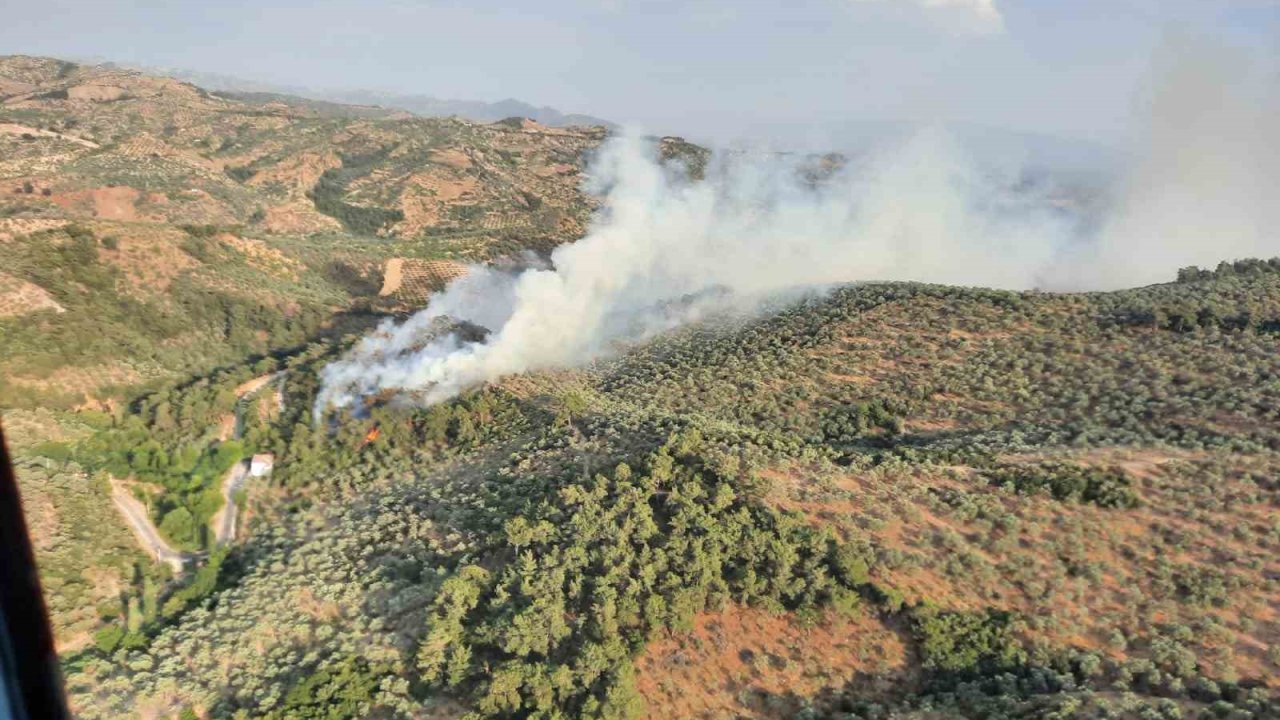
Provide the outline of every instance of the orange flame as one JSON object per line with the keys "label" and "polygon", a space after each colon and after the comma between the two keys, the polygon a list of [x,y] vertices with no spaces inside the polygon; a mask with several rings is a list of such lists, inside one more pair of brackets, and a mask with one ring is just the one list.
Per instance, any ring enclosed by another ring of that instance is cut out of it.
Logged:
{"label": "orange flame", "polygon": [[362,447],[371,443],[379,437],[381,433],[379,426],[373,426],[366,434],[362,443]]}

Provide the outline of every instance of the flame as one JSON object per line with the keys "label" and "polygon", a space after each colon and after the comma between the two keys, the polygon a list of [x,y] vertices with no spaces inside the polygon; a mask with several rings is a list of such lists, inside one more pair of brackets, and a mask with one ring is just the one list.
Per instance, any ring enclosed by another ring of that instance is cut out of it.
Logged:
{"label": "flame", "polygon": [[362,447],[376,440],[381,435],[380,427],[374,425],[366,434],[362,443]]}

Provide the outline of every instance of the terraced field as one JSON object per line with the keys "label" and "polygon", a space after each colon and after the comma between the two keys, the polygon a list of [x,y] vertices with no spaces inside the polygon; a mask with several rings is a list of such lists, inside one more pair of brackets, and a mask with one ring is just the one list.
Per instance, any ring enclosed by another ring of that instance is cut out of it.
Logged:
{"label": "terraced field", "polygon": [[411,307],[422,307],[430,295],[441,290],[452,280],[467,273],[467,266],[461,263],[450,261],[433,261],[410,258],[393,258],[388,260],[384,269],[383,284],[378,295],[385,297],[390,296]]}

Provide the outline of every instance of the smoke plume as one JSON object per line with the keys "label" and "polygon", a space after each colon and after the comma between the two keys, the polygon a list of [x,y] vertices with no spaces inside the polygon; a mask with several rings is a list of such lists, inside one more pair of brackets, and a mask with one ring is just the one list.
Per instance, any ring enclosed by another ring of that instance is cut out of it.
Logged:
{"label": "smoke plume", "polygon": [[[1280,181],[1274,116],[1274,89],[1240,82],[1240,68],[1215,52],[1210,59],[1182,48],[1160,60],[1161,71],[1149,101],[1150,128],[1107,218],[1091,222],[1064,207],[1061,189],[1018,168],[977,162],[942,129],[932,128],[836,168],[819,167],[814,160],[752,153],[721,154],[695,183],[680,168],[658,162],[655,143],[631,132],[608,139],[590,169],[590,187],[603,196],[603,207],[585,238],[555,250],[548,266],[515,272],[479,267],[431,298],[426,308],[402,324],[386,324],[325,370],[317,409],[354,406],[364,395],[407,390],[427,404],[446,399],[469,387],[526,370],[581,365],[632,342],[714,312],[751,310],[778,292],[863,280],[909,280],[1018,289],[1106,288],[1165,280],[1181,265],[1279,253],[1274,192]],[[439,330],[446,321],[470,323],[491,331],[482,341],[468,340],[463,333]]]}
{"label": "smoke plume", "polygon": [[1249,257],[1270,257],[1280,254],[1280,91],[1276,69],[1252,63],[1246,54],[1181,37],[1165,44],[1157,55],[1147,100],[1146,127],[1135,153],[1135,163],[1123,185],[1115,209],[1097,238],[1085,246],[1068,271],[1069,288],[1109,289],[1167,281],[1178,268]]}

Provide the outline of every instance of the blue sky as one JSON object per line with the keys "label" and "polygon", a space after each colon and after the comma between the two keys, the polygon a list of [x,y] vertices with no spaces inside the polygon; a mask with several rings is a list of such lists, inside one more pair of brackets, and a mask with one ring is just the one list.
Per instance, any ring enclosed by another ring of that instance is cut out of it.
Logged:
{"label": "blue sky", "polygon": [[456,98],[494,100],[511,97],[642,126],[656,132],[728,138],[831,122],[885,120],[962,121],[1018,130],[1110,141],[1123,135],[1154,50],[1168,31],[1205,35],[1250,49],[1273,64],[1280,49],[1280,0],[795,0],[787,3],[746,0],[541,0],[537,2],[411,2],[407,0],[239,0],[188,2],[141,0],[45,0],[7,4],[0,27],[0,53],[22,52],[220,73],[263,82],[320,88],[364,88]]}

